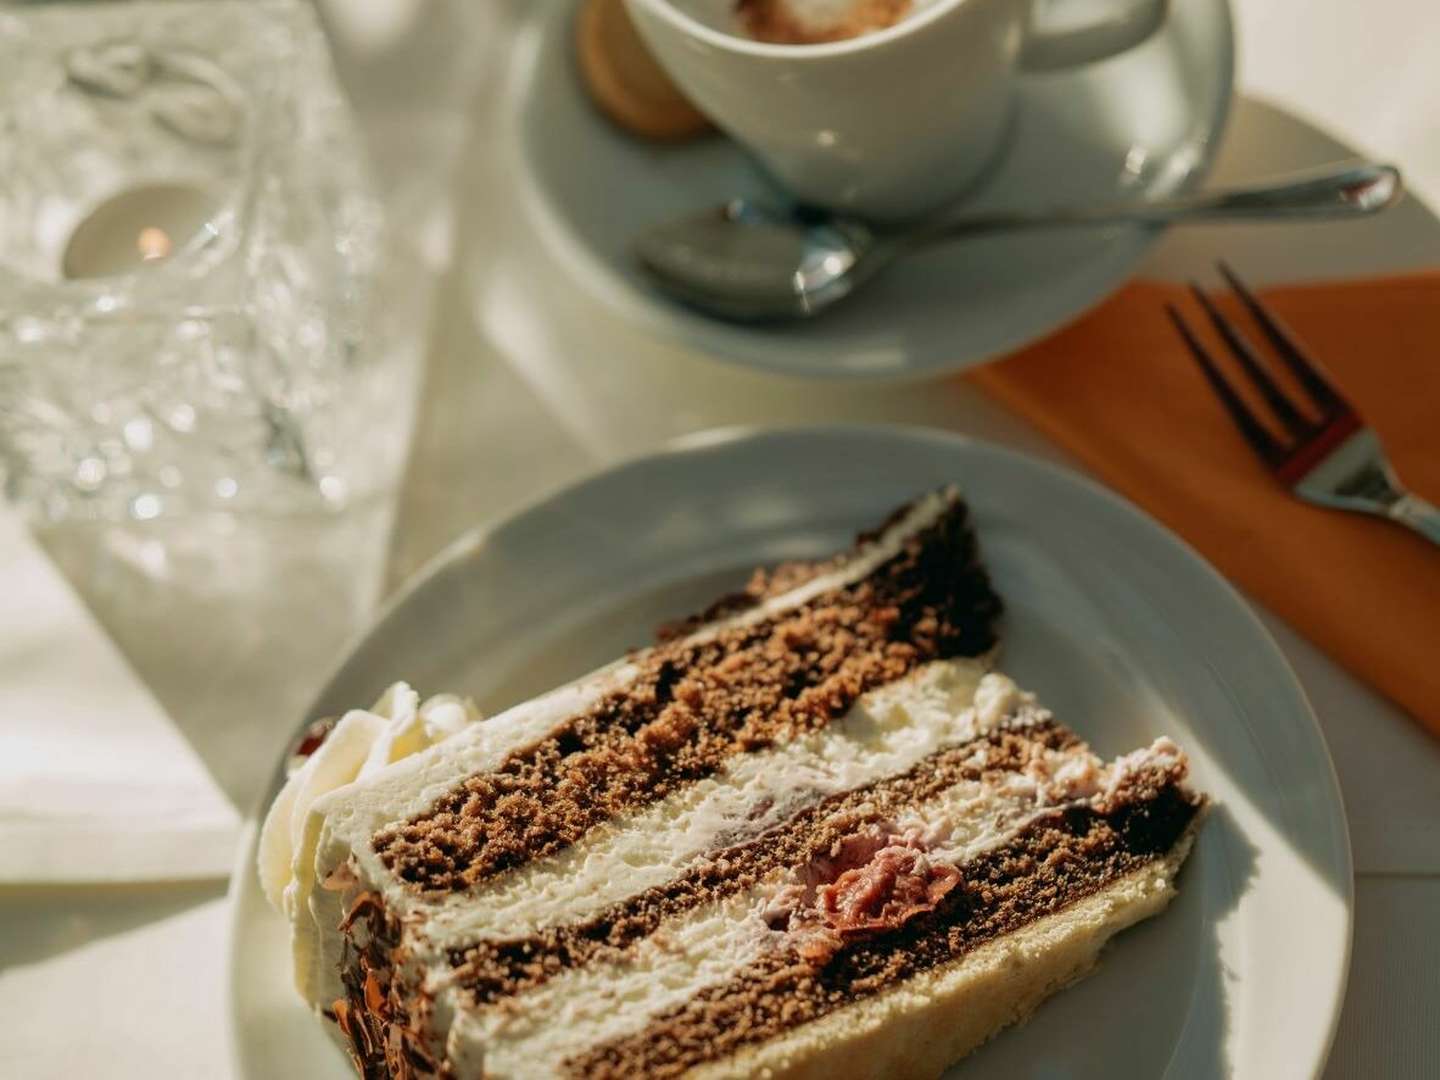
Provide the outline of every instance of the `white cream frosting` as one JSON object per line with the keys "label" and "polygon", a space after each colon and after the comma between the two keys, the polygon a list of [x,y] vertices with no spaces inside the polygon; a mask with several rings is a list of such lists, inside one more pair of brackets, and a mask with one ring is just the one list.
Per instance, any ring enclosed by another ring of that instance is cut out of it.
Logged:
{"label": "white cream frosting", "polygon": [[259,879],[268,901],[292,922],[297,985],[306,994],[312,942],[309,934],[299,933],[299,917],[315,884],[315,853],[324,817],[312,812],[317,799],[373,775],[395,762],[444,741],[481,717],[473,702],[450,694],[436,695],[421,703],[419,695],[404,681],[391,685],[370,710],[351,710],[340,719],[318,748],[291,774],[272,805],[261,830],[257,858]]}

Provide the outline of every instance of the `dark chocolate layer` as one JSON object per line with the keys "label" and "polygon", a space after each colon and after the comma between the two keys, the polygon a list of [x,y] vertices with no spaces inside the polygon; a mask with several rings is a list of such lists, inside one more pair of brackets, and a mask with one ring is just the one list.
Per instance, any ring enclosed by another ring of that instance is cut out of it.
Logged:
{"label": "dark chocolate layer", "polygon": [[565,848],[620,812],[644,806],[714,772],[725,760],[822,727],[848,711],[859,697],[931,660],[981,654],[993,645],[1000,604],[981,566],[963,502],[955,501],[934,524],[909,538],[901,551],[859,583],[836,589],[790,611],[748,626],[731,627],[705,642],[668,641],[644,656],[638,678],[532,746],[512,754],[495,771],[470,777],[412,820],[377,834],[374,846],[388,868],[421,890],[457,891]]}

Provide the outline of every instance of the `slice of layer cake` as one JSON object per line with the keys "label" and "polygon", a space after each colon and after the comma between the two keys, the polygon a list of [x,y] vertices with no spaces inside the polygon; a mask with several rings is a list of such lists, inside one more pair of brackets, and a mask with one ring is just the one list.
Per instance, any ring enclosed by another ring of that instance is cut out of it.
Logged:
{"label": "slice of layer cake", "polygon": [[1108,937],[1166,905],[1205,803],[1185,786],[1185,756],[1166,739],[1107,765],[1006,677],[988,671],[1000,605],[980,564],[963,502],[949,489],[909,505],[834,561],[785,567],[666,633],[660,644],[485,722],[453,698],[420,703],[406,686],[391,690],[375,711],[347,714],[277,798],[261,839],[261,881],[292,923],[297,983],[366,1077],[719,1076],[931,1076],[1090,968]]}

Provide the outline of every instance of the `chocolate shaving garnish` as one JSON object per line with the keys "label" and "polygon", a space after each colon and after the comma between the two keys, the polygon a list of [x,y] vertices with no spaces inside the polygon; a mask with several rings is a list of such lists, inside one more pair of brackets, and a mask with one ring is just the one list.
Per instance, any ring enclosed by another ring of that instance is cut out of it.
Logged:
{"label": "chocolate shaving garnish", "polygon": [[351,1012],[355,1019],[355,1031],[358,1036],[355,1042],[355,1047],[363,1057],[369,1058],[374,1055],[375,1045],[370,1029],[371,1017],[358,1006],[352,1006]]}
{"label": "chocolate shaving garnish", "polygon": [[[448,1075],[425,1046],[422,1032],[433,1007],[432,997],[423,987],[409,985],[400,977],[409,952],[401,941],[401,926],[376,893],[368,891],[356,896],[338,927],[344,937],[340,974],[349,998],[333,1003],[336,1024],[349,1041],[349,1056],[363,1080],[393,1080],[423,1075]],[[367,931],[358,942],[353,927],[363,918]]]}
{"label": "chocolate shaving garnish", "polygon": [[348,932],[359,918],[366,918],[380,908],[380,900],[377,894],[371,891],[365,891],[357,896],[339,925],[339,931]]}
{"label": "chocolate shaving garnish", "polygon": [[336,866],[321,882],[321,887],[327,891],[343,891],[357,884],[358,880],[348,859]]}
{"label": "chocolate shaving garnish", "polygon": [[424,1071],[432,1073],[436,1072],[436,1065],[434,1057],[425,1049],[418,1034],[409,1028],[401,1027],[400,1031],[405,1054],[412,1065]]}
{"label": "chocolate shaving garnish", "polygon": [[366,972],[364,984],[364,999],[367,1007],[372,1013],[383,1014],[385,999],[381,991],[379,979],[373,969]]}
{"label": "chocolate shaving garnish", "polygon": [[387,1027],[385,1042],[385,1054],[386,1064],[391,1076],[401,1080],[407,1080],[409,1072],[408,1062],[404,1054],[399,1025],[392,1024]]}

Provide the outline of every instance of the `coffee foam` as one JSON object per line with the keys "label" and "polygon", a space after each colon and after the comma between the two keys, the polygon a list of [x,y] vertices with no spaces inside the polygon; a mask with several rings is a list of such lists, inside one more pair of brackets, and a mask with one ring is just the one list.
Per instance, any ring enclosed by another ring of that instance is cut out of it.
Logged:
{"label": "coffee foam", "polygon": [[912,0],[737,0],[736,11],[744,32],[757,40],[780,44],[815,44],[852,38],[892,26],[910,13],[913,7]]}
{"label": "coffee foam", "polygon": [[669,0],[674,6],[712,29],[734,36],[781,44],[814,44],[847,39],[884,29],[931,5],[936,0]]}

